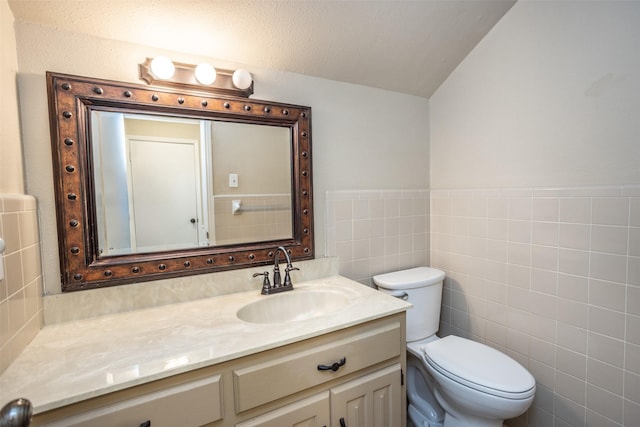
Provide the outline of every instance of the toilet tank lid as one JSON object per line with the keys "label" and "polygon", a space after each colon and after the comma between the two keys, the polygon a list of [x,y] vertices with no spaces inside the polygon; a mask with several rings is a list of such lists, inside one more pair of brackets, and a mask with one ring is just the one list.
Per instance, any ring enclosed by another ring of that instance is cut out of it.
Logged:
{"label": "toilet tank lid", "polygon": [[411,289],[435,284],[444,280],[445,274],[443,271],[428,267],[418,267],[405,270],[398,271],[377,275],[373,277],[374,283],[379,287],[385,289]]}

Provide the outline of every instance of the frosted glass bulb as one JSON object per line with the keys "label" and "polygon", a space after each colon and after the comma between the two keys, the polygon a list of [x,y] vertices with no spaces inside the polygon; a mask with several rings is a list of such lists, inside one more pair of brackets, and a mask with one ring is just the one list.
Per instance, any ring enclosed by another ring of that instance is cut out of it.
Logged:
{"label": "frosted glass bulb", "polygon": [[169,58],[163,56],[159,56],[152,59],[150,68],[153,74],[159,79],[170,79],[174,75],[175,71],[175,67],[173,63]]}
{"label": "frosted glass bulb", "polygon": [[211,64],[203,63],[198,65],[195,69],[195,76],[198,82],[204,85],[210,85],[216,80],[217,74],[215,69]]}
{"label": "frosted glass bulb", "polygon": [[242,69],[238,69],[233,73],[232,77],[232,81],[235,87],[242,90],[249,88],[252,82],[252,77],[250,73],[246,70]]}

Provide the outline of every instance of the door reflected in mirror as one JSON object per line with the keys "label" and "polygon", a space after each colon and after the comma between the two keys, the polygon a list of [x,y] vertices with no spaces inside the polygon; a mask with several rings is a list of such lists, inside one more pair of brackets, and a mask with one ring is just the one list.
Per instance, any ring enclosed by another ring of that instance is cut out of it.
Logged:
{"label": "door reflected in mirror", "polygon": [[90,127],[99,257],[122,255],[276,240],[292,238],[292,136],[290,127],[261,124],[96,110],[92,110]]}

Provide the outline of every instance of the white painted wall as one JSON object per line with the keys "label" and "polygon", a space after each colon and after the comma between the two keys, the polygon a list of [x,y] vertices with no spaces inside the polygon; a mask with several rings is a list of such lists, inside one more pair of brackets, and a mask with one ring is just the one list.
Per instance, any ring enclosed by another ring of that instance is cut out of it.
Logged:
{"label": "white painted wall", "polygon": [[14,23],[14,18],[6,0],[1,0],[0,5],[0,89],[3,98],[0,107],[0,193],[24,193],[22,154],[20,139],[20,126],[18,116],[17,90],[16,77],[18,69],[18,64],[16,46],[16,41],[13,29]]}
{"label": "white painted wall", "polygon": [[18,66],[16,38],[14,32],[14,18],[6,0],[0,0],[0,237],[4,240],[6,248],[0,256],[0,266],[4,272],[0,282],[0,374],[5,370],[37,333],[40,327],[42,315],[42,298],[38,241],[38,230],[36,202],[33,198],[24,194],[25,188],[18,102],[17,79]]}
{"label": "white painted wall", "polygon": [[547,2],[519,1],[450,76],[431,98],[431,189],[456,188],[535,187],[640,183],[640,24],[640,2],[613,1]]}
{"label": "white painted wall", "polygon": [[[428,100],[386,91],[250,66],[245,66],[253,73],[255,81],[255,98],[312,106],[314,207],[317,257],[324,254],[324,219],[326,190],[354,189],[425,189],[429,186],[428,156]],[[19,79],[21,113],[23,120],[23,137],[28,190],[38,198],[41,215],[43,264],[46,291],[52,293],[60,292],[59,272],[46,92],[45,70],[138,83],[137,64],[144,61],[145,57],[166,54],[178,62],[196,63],[204,59],[175,52],[163,52],[155,48],[84,36],[32,24],[17,23],[16,34],[20,74]],[[206,58],[221,68],[235,68],[233,64]]]}

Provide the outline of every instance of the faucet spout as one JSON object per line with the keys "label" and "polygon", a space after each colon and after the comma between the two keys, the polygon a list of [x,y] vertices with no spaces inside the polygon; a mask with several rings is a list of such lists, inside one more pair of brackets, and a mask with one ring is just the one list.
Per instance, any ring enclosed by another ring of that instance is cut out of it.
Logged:
{"label": "faucet spout", "polygon": [[[287,291],[293,289],[293,283],[291,283],[291,276],[288,274],[291,270],[300,270],[292,265],[291,264],[291,259],[286,249],[282,246],[278,246],[275,253],[273,271],[273,286],[282,290]],[[284,284],[280,276],[280,252],[282,252],[287,260],[287,266],[285,269]]]}
{"label": "faucet spout", "polygon": [[290,257],[286,249],[282,246],[281,246],[276,249],[275,256],[275,266],[278,267],[279,261],[279,255],[281,251],[284,254],[287,261],[287,267],[291,267],[292,265]]}
{"label": "faucet spout", "polygon": [[282,282],[280,273],[279,264],[279,258],[280,252],[284,253],[287,261],[287,268],[292,268],[290,257],[286,249],[282,245],[276,249],[274,257],[274,269],[273,286],[277,288],[278,287],[282,286]]}

